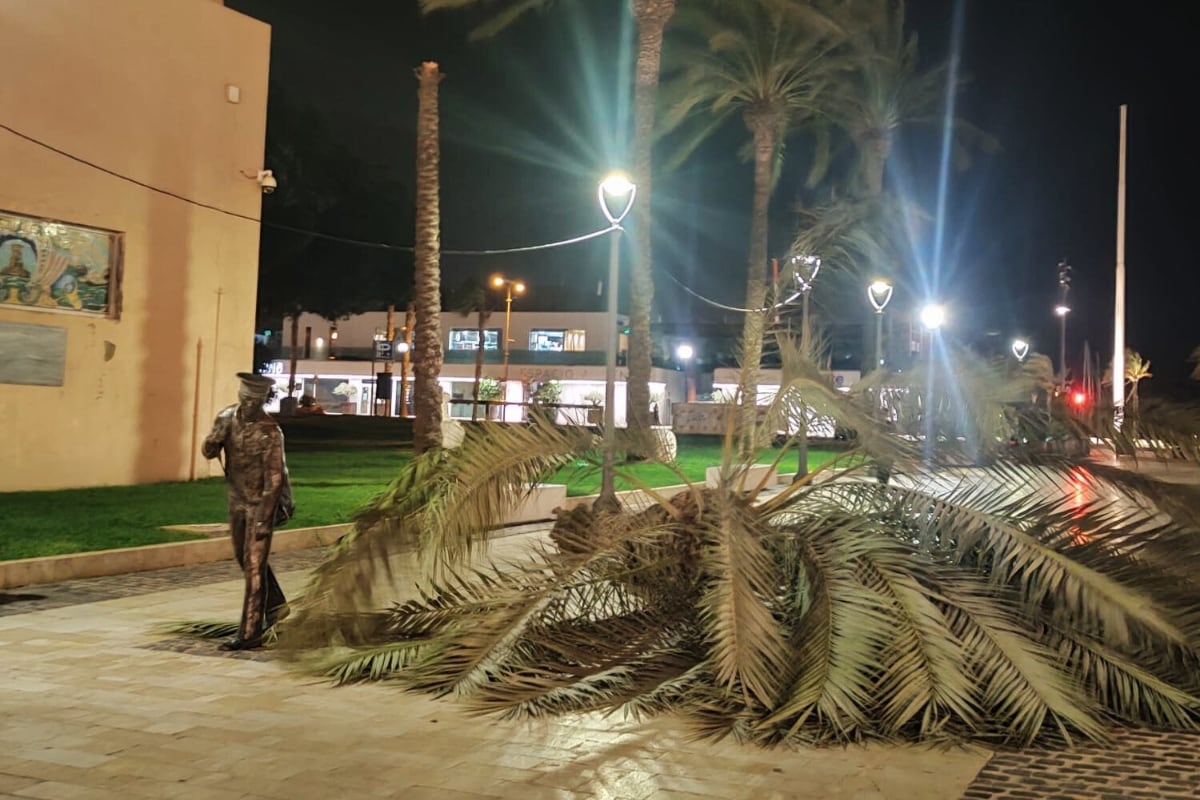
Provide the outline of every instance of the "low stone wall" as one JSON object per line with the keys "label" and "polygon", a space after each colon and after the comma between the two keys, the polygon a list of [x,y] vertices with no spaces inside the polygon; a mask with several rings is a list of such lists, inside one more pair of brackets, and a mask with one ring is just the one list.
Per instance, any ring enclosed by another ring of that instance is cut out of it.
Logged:
{"label": "low stone wall", "polygon": [[[707,402],[672,403],[672,428],[676,434],[725,435],[728,423],[728,415],[736,412],[737,406],[727,403]],[[769,408],[765,406],[757,406],[757,424],[761,425],[765,421]]]}

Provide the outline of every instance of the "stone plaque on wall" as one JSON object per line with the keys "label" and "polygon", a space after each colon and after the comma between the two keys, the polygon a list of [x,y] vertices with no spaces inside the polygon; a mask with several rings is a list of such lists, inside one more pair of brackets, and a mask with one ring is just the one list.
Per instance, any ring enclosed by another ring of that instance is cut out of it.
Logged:
{"label": "stone plaque on wall", "polygon": [[0,322],[0,383],[57,386],[63,385],[65,369],[67,332],[63,327],[42,325]]}

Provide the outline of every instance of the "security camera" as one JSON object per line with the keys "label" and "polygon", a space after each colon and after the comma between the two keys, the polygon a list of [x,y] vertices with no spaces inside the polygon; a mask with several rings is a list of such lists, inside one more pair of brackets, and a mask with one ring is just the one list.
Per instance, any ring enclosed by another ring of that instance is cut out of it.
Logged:
{"label": "security camera", "polygon": [[272,170],[260,170],[257,174],[257,180],[261,187],[263,194],[268,195],[274,192],[278,185],[277,181],[274,176]]}

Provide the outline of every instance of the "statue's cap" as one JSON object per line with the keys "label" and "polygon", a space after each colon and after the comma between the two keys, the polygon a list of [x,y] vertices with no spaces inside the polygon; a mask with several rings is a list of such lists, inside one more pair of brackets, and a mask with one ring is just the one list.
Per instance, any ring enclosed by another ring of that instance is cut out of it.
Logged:
{"label": "statue's cap", "polygon": [[275,383],[272,379],[256,373],[240,372],[236,374],[240,381],[240,386],[239,393],[254,397],[260,397],[264,398],[268,396]]}

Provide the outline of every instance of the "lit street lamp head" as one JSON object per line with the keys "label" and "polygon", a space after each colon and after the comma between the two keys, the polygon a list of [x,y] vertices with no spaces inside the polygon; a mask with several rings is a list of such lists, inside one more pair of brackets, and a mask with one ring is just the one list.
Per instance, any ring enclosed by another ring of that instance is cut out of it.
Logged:
{"label": "lit street lamp head", "polygon": [[809,292],[820,270],[822,262],[820,256],[810,255],[794,255],[790,260],[793,272],[793,277],[800,292]]}
{"label": "lit street lamp head", "polygon": [[495,274],[489,280],[490,285],[496,289],[508,287],[511,293],[518,294],[522,294],[526,289],[526,285],[521,280],[509,279],[500,274]]}
{"label": "lit street lamp head", "polygon": [[1063,317],[1067,315],[1071,310],[1068,306],[1061,304],[1055,306],[1054,313],[1058,316]]}
{"label": "lit street lamp head", "polygon": [[[598,194],[599,203],[606,218],[613,227],[617,227],[628,214],[632,208],[636,194],[636,185],[622,172],[613,172],[606,176],[599,185]],[[616,200],[620,211],[614,211],[614,206],[610,206],[610,200]]]}
{"label": "lit street lamp head", "polygon": [[694,354],[694,349],[690,344],[682,343],[676,349],[676,355],[679,360],[684,361],[690,360]]}
{"label": "lit street lamp head", "polygon": [[1029,352],[1030,345],[1026,340],[1018,338],[1013,340],[1011,347],[1012,352],[1015,358],[1019,361],[1023,361]]}
{"label": "lit street lamp head", "polygon": [[932,304],[924,307],[920,313],[920,320],[923,326],[931,331],[937,330],[944,324],[946,317],[945,308],[938,304]]}
{"label": "lit street lamp head", "polygon": [[875,280],[868,288],[868,298],[876,313],[882,314],[885,308],[889,303],[893,293],[893,286],[888,282],[881,280]]}

